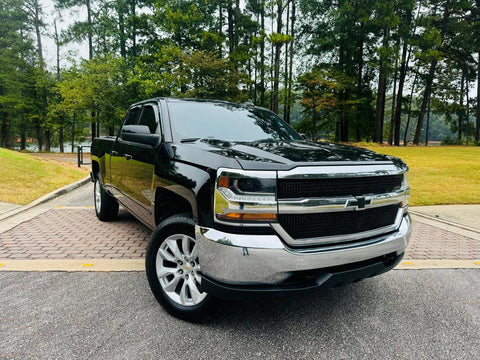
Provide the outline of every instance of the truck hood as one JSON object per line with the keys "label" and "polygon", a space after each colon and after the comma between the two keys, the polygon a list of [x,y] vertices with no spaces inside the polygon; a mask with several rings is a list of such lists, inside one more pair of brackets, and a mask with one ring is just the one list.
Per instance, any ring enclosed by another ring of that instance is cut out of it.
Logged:
{"label": "truck hood", "polygon": [[313,166],[352,163],[386,163],[393,164],[400,168],[406,168],[406,164],[401,159],[376,153],[367,149],[323,142],[317,143],[303,141],[281,142],[271,141],[249,142],[234,142],[212,139],[203,139],[195,142],[175,145],[175,157],[179,160],[197,164],[212,168],[224,167],[231,167],[234,159],[244,170],[288,170],[298,166]]}

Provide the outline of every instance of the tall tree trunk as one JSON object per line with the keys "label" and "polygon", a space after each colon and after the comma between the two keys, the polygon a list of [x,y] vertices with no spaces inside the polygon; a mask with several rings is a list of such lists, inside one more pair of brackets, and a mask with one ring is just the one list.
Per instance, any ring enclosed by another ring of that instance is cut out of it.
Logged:
{"label": "tall tree trunk", "polygon": [[[358,97],[363,97],[363,74],[364,62],[363,58],[364,48],[364,37],[360,35],[359,40],[358,49],[356,57],[356,61],[358,64],[357,90]],[[361,140],[362,131],[361,130],[362,124],[358,119],[355,123],[355,137],[357,142],[360,142]],[[363,103],[359,105],[358,113],[363,113],[365,105]],[[360,29],[359,32],[363,35],[364,27],[363,21],[360,25]]]}
{"label": "tall tree trunk", "polygon": [[[223,37],[223,2],[219,2],[218,5],[218,30],[217,32],[219,37]],[[223,58],[223,53],[222,44],[220,44],[219,47],[219,58]]]}
{"label": "tall tree trunk", "polygon": [[26,150],[26,132],[24,128],[22,126],[22,129],[20,131],[20,150]]}
{"label": "tall tree trunk", "polygon": [[[55,30],[54,37],[56,46],[56,50],[57,68],[56,75],[57,81],[60,81],[60,41],[59,37],[56,23],[56,19],[54,19],[54,32]],[[64,119],[62,117],[61,124],[59,130],[59,144],[60,152],[63,153],[64,151],[64,130],[63,123]]]}
{"label": "tall tree trunk", "polygon": [[137,25],[136,10],[137,0],[130,0],[130,15],[132,19],[132,24],[131,22],[132,27],[131,31],[132,49],[132,57],[135,58],[137,57],[137,52],[138,54],[137,47]]}
{"label": "tall tree trunk", "polygon": [[261,52],[260,59],[261,62],[260,67],[260,79],[261,83],[260,90],[260,105],[265,107],[265,39],[266,35],[265,26],[265,2],[266,1],[262,0],[261,5],[261,11],[260,15],[261,21],[261,34],[262,40],[260,46],[260,54]]}
{"label": "tall tree trunk", "polygon": [[51,150],[51,132],[49,128],[48,128],[44,130],[45,138],[45,150],[48,152],[52,151]]}
{"label": "tall tree trunk", "polygon": [[400,143],[400,134],[401,120],[402,106],[403,92],[404,84],[407,72],[407,52],[408,46],[406,41],[404,41],[402,52],[402,57],[400,69],[400,73],[398,90],[396,103],[396,107],[394,113],[394,145],[399,147]]}
{"label": "tall tree trunk", "polygon": [[396,106],[396,99],[397,85],[398,65],[398,59],[396,59],[395,64],[394,82],[394,86],[392,96],[392,107],[391,112],[390,129],[388,142],[390,146],[391,145],[393,144],[394,132],[395,128],[394,123],[394,114]]}
{"label": "tall tree trunk", "polygon": [[[335,139],[344,142],[348,142],[348,119],[346,116],[345,111],[340,111],[338,117],[336,127],[336,134]],[[345,66],[345,55],[346,51],[342,41],[339,46],[339,57],[338,68],[342,70]],[[339,92],[339,102],[343,104],[347,98],[346,94],[344,90]]]}
{"label": "tall tree trunk", "polygon": [[290,124],[291,118],[291,105],[293,101],[292,96],[293,74],[293,66],[294,48],[295,32],[296,10],[295,5],[295,1],[292,1],[291,24],[291,38],[289,56],[290,56],[289,63],[289,75],[287,93],[287,104],[285,120]]}
{"label": "tall tree trunk", "polygon": [[60,80],[60,41],[58,32],[57,28],[56,19],[54,19],[54,37],[56,48],[56,76],[57,80]]}
{"label": "tall tree trunk", "polygon": [[480,52],[478,53],[477,64],[477,94],[476,115],[476,120],[475,137],[475,141],[480,141]]}
{"label": "tall tree trunk", "polygon": [[418,67],[417,70],[415,73],[414,80],[412,86],[410,95],[410,99],[409,103],[407,120],[405,129],[404,138],[404,146],[407,146],[408,140],[408,134],[411,117],[411,111],[413,99],[414,90],[415,90],[416,83],[418,76]]}
{"label": "tall tree trunk", "polygon": [[[285,46],[284,69],[284,90],[283,111],[283,120],[287,122],[288,123],[289,122],[286,117],[287,113],[288,97],[288,82],[289,74],[288,75],[289,68],[289,64],[288,62],[289,58],[288,49],[288,45]],[[286,34],[289,35],[290,15],[290,4],[288,4],[287,7],[286,29]]]}
{"label": "tall tree trunk", "polygon": [[60,153],[64,153],[64,128],[62,124],[59,129],[59,147]]}
{"label": "tall tree trunk", "polygon": [[438,62],[438,59],[433,59],[430,65],[430,69],[426,81],[426,85],[423,96],[422,101],[420,112],[418,119],[414,138],[413,143],[419,146],[420,142],[420,139],[422,131],[424,118],[425,116],[427,106],[431,95],[434,75],[435,75],[436,66]]}
{"label": "tall tree trunk", "polygon": [[469,99],[469,82],[467,77],[465,80],[465,84],[466,104],[466,110],[465,108],[466,114],[466,118],[465,116],[466,124],[466,133],[465,131],[466,139],[466,145],[469,145],[470,131],[470,125],[469,120],[470,116]]}
{"label": "tall tree trunk", "polygon": [[[380,67],[378,84],[377,91],[376,107],[375,118],[375,123],[373,141],[379,143],[383,143],[383,137],[384,115],[385,104],[386,78],[386,60],[382,56],[380,59]],[[388,28],[385,26],[383,34],[383,46],[388,46]]]}
{"label": "tall tree trunk", "polygon": [[313,111],[312,116],[312,130],[311,128],[312,134],[311,139],[312,141],[316,141],[316,126],[318,118],[318,113],[315,108],[316,108],[316,102],[314,98],[312,98],[312,107]]}
{"label": "tall tree trunk", "polygon": [[91,112],[91,124],[92,140],[96,137],[97,137],[97,129],[95,119],[95,112]]}
{"label": "tall tree trunk", "polygon": [[373,141],[377,143],[383,143],[383,132],[384,110],[385,106],[384,104],[386,83],[386,79],[385,72],[383,67],[381,67],[380,72],[378,85],[377,92],[376,106],[375,119],[375,124]]}
{"label": "tall tree trunk", "polygon": [[431,98],[428,103],[427,118],[427,122],[425,134],[425,146],[428,146],[429,138],[429,129],[430,123],[431,105]]}
{"label": "tall tree trunk", "polygon": [[87,15],[88,31],[87,29],[88,45],[89,59],[90,61],[93,57],[93,33],[92,28],[93,30],[92,15],[91,4],[90,0],[86,0],[85,4],[87,8]]}
{"label": "tall tree trunk", "polygon": [[[45,67],[40,27],[41,27],[40,10],[40,5],[38,0],[34,0],[34,25],[36,33],[37,41],[37,51],[39,60],[40,68],[42,76],[44,76]],[[43,84],[41,88],[42,110],[42,115],[43,119],[39,121],[44,121],[47,114],[47,99],[46,88]],[[43,148],[41,139],[42,135],[40,124],[38,124],[36,129],[39,151],[42,151]],[[50,152],[50,130],[45,131],[46,141],[46,150]]]}
{"label": "tall tree trunk", "polygon": [[462,74],[461,82],[460,99],[460,108],[458,114],[458,133],[457,139],[462,142],[463,130],[463,124],[464,116],[465,112],[463,103],[464,99],[464,94],[465,90],[464,86],[465,78],[465,72],[463,69]]}
{"label": "tall tree trunk", "polygon": [[[274,65],[273,88],[273,92],[272,111],[278,115],[279,99],[280,65],[281,52],[282,42],[278,41],[275,44],[275,56]],[[283,25],[282,23],[283,7],[282,0],[277,0],[277,26],[276,30],[277,34],[281,35]]]}
{"label": "tall tree trunk", "polygon": [[234,17],[233,0],[229,0],[228,2],[227,9],[228,35],[229,43],[229,54],[231,57],[235,49],[234,32],[234,26],[235,28],[234,21]]}
{"label": "tall tree trunk", "polygon": [[75,143],[75,134],[76,116],[76,112],[74,112],[73,115],[72,128],[71,145],[71,152],[74,153],[75,151],[74,147]]}
{"label": "tall tree trunk", "polygon": [[37,121],[36,120],[34,127],[35,127],[36,139],[37,139],[38,151],[42,151],[43,149],[43,141],[41,129],[40,123]]}
{"label": "tall tree trunk", "polygon": [[[416,129],[414,140],[414,144],[419,145],[423,125],[423,121],[425,114],[427,105],[431,95],[433,82],[434,77],[438,60],[439,59],[435,58],[431,61],[429,72],[426,79],[426,85],[425,90],[423,96],[422,103]],[[444,7],[444,11],[442,21],[441,36],[440,43],[440,47],[443,43],[448,19],[450,15],[450,0],[446,0]]]}
{"label": "tall tree trunk", "polygon": [[127,58],[126,43],[125,22],[125,5],[123,1],[117,1],[115,6],[118,15],[119,37],[120,53],[121,57],[125,59]]}
{"label": "tall tree trunk", "polygon": [[5,148],[7,148],[8,144],[8,126],[7,115],[4,113],[2,117],[2,120],[0,128],[0,139],[1,137],[0,147]]}

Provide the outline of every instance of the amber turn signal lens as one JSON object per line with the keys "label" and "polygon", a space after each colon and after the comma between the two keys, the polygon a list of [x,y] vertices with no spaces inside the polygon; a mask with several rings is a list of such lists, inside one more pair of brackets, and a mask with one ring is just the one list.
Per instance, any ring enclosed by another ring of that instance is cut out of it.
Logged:
{"label": "amber turn signal lens", "polygon": [[224,220],[247,221],[275,221],[276,219],[276,214],[262,213],[254,214],[256,213],[235,213],[231,212],[233,213],[221,214],[217,214],[217,218],[220,219]]}
{"label": "amber turn signal lens", "polygon": [[229,187],[229,179],[230,178],[226,177],[223,176],[218,178],[218,187],[222,187],[227,188]]}

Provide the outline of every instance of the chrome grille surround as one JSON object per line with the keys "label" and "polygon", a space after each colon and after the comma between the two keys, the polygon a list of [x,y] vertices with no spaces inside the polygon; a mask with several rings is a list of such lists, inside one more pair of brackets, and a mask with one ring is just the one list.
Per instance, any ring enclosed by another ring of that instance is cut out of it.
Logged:
{"label": "chrome grille surround", "polygon": [[[349,195],[330,197],[306,198],[278,198],[278,215],[293,214],[306,214],[331,213],[335,217],[335,213],[344,212],[362,211],[366,209],[392,205],[398,205],[398,211],[395,218],[392,217],[392,224],[359,233],[341,234],[332,236],[310,237],[295,239],[287,232],[280,222],[271,224],[272,227],[285,242],[294,247],[310,246],[321,246],[358,241],[395,231],[400,225],[408,207],[407,201],[410,191],[405,175],[400,189],[386,193],[377,194],[373,193],[360,196]],[[287,171],[278,171],[278,179],[294,179],[299,181],[303,180],[322,179],[351,178],[399,175],[404,175],[409,168],[396,166],[390,162],[371,164],[360,164],[356,165],[351,163],[347,165],[342,164],[325,166],[306,167],[300,167]]]}

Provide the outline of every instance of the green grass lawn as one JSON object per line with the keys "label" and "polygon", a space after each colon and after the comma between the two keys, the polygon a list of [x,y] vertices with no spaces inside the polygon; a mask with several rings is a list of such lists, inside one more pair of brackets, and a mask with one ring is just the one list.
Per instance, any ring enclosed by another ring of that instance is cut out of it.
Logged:
{"label": "green grass lawn", "polygon": [[417,147],[410,146],[402,147],[381,146],[376,144],[357,144],[377,152],[398,157],[404,160],[410,168],[410,175],[411,195],[409,203],[413,206],[451,204],[480,204],[480,147],[452,146]]}
{"label": "green grass lawn", "polygon": [[[357,144],[380,153],[401,157],[410,166],[410,177],[411,191],[410,206],[449,204],[480,204],[480,147],[441,146],[435,147],[398,147],[382,146],[374,144]],[[88,169],[79,169],[73,164],[68,164],[46,159],[39,159],[32,155],[12,151],[0,148],[0,201],[18,204],[26,204],[58,188],[78,180],[88,175]]]}
{"label": "green grass lawn", "polygon": [[88,170],[84,168],[77,168],[75,164],[69,163],[61,163],[57,161],[45,159],[40,159],[32,155],[27,154],[0,148],[0,201],[24,205],[56,189],[79,180],[88,175]]}

